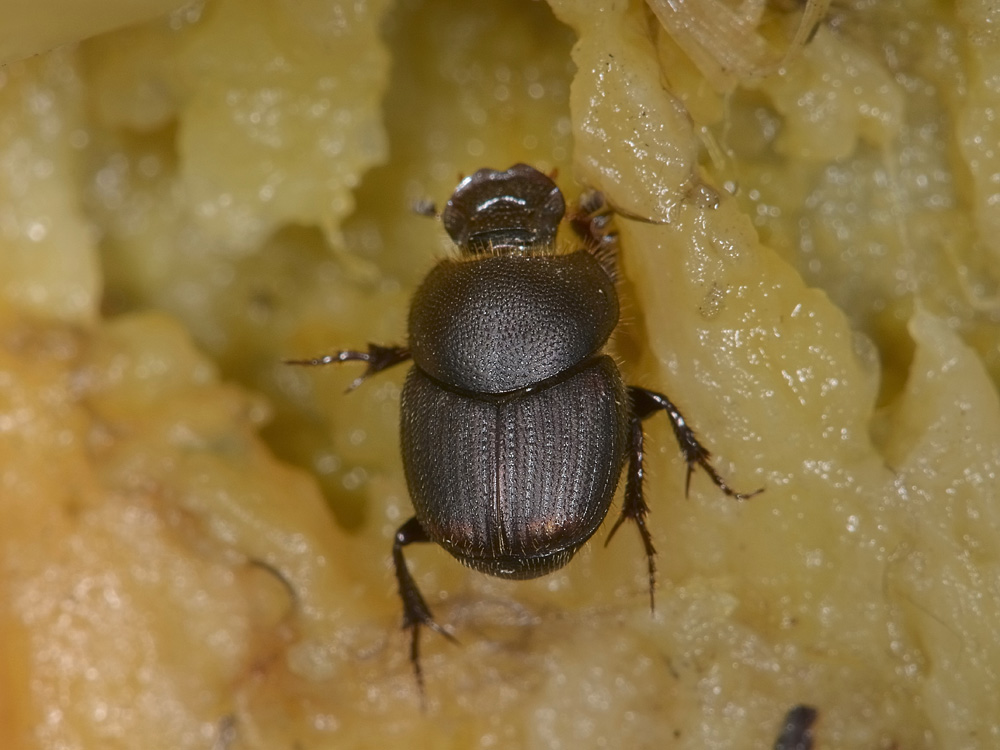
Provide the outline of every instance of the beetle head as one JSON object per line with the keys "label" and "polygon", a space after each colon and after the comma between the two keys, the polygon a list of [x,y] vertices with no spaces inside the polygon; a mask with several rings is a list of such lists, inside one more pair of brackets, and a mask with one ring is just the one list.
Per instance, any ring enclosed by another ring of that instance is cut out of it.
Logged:
{"label": "beetle head", "polygon": [[549,247],[553,244],[558,226],[565,212],[565,202],[559,189],[548,176],[525,164],[517,164],[505,171],[481,169],[461,181],[442,212],[442,221],[447,232],[463,252],[473,254],[492,252],[507,254],[521,253],[538,246]]}

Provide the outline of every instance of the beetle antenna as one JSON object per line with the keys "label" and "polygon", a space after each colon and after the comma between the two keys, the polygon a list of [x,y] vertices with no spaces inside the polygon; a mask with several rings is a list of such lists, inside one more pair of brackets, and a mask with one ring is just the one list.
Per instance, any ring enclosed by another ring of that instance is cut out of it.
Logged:
{"label": "beetle antenna", "polygon": [[436,208],[435,204],[432,200],[425,198],[414,201],[411,207],[413,212],[419,215],[437,219],[440,215]]}
{"label": "beetle antenna", "polygon": [[670,218],[655,218],[642,216],[626,210],[608,202],[608,207],[612,213],[625,219],[642,223],[653,225],[666,225],[670,223]]}

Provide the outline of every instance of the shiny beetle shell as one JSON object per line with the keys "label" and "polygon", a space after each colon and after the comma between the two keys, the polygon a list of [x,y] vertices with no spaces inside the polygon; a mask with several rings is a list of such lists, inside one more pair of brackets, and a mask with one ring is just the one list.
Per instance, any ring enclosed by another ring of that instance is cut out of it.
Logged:
{"label": "shiny beetle shell", "polygon": [[402,395],[402,456],[417,519],[430,536],[462,562],[487,574],[508,578],[532,578],[562,567],[603,521],[613,498],[624,459],[628,413],[625,389],[617,368],[609,357],[602,356],[550,387],[493,399],[477,398],[440,387],[416,366],[408,375]]}
{"label": "shiny beetle shell", "polygon": [[618,322],[618,298],[612,281],[593,255],[581,250],[567,255],[479,256],[470,259],[446,260],[433,269],[414,295],[409,321],[409,343],[415,366],[442,384],[476,394],[502,394],[535,385],[564,373],[596,353],[605,343]]}
{"label": "shiny beetle shell", "polygon": [[460,182],[440,217],[460,256],[439,262],[416,291],[410,309],[408,346],[376,346],[293,363],[314,365],[352,361],[365,361],[368,367],[351,388],[373,374],[412,359],[401,398],[401,453],[415,514],[395,532],[392,557],[403,607],[403,626],[411,631],[410,657],[419,687],[423,687],[419,655],[419,631],[424,626],[451,637],[434,619],[407,566],[403,550],[412,543],[436,542],[466,565],[493,576],[522,579],[543,575],[564,566],[607,517],[623,466],[627,465],[623,507],[611,534],[626,520],[636,524],[644,547],[652,607],[655,576],[655,550],[645,520],[648,509],[643,496],[643,420],[661,411],[667,414],[688,467],[688,483],[695,467],[700,467],[723,492],[740,500],[750,496],[733,491],[711,465],[710,457],[679,410],[664,394],[624,384],[616,364],[602,351],[619,320],[619,305],[612,272],[618,243],[610,221],[613,214],[597,192],[581,198],[568,218],[578,250],[556,253],[555,236],[566,210],[563,196],[550,177],[524,164],[505,170],[481,169]]}

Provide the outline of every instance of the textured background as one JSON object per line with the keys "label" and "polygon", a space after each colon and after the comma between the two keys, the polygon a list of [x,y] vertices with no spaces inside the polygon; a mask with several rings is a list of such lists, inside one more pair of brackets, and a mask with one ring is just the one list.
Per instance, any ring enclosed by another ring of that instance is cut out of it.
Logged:
{"label": "textured background", "polygon": [[[769,748],[793,704],[818,707],[817,748],[990,748],[1000,743],[1000,602],[998,241],[997,19],[988,2],[838,1],[805,48],[792,45],[802,11],[798,3],[728,3],[460,0],[377,2],[214,0],[0,67],[0,746],[11,748],[539,747]],[[567,569],[534,582],[497,582],[464,569],[438,548],[414,549],[411,564],[439,619],[453,627],[462,645],[425,638],[428,712],[420,713],[388,560],[392,532],[410,512],[397,449],[399,371],[343,395],[356,370],[293,370],[280,359],[402,339],[409,293],[447,247],[439,225],[408,210],[414,199],[446,200],[460,173],[518,161],[556,170],[568,197],[591,184],[622,209],[666,223],[621,222],[623,322],[614,345],[629,380],[667,392],[683,409],[736,487],[767,491],[740,505],[697,476],[685,501],[682,464],[663,418],[648,425],[650,525],[659,553],[658,611],[649,616],[640,541],[627,529],[605,550],[602,531]],[[0,51],[10,58],[159,12],[156,2],[116,19],[50,0],[27,26],[0,29]]]}

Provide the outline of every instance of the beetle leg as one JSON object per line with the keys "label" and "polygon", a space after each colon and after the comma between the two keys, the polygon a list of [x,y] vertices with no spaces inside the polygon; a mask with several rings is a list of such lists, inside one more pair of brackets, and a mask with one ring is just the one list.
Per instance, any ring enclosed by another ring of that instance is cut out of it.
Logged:
{"label": "beetle leg", "polygon": [[684,455],[687,465],[687,472],[685,488],[685,496],[689,494],[690,480],[696,466],[701,467],[712,480],[715,485],[727,495],[739,500],[745,500],[759,493],[761,489],[748,493],[741,493],[731,488],[717,472],[711,462],[711,454],[698,440],[695,434],[677,407],[663,394],[631,385],[628,389],[634,415],[641,420],[661,410],[666,412],[670,420],[677,441]]}
{"label": "beetle leg", "polygon": [[614,279],[616,274],[616,260],[618,249],[618,233],[614,226],[613,221],[616,216],[641,223],[657,225],[670,223],[668,219],[658,219],[641,216],[611,204],[599,190],[588,190],[581,195],[568,213],[570,227],[584,243],[588,251],[598,259]]}
{"label": "beetle leg", "polygon": [[629,431],[629,460],[624,499],[622,511],[607,538],[605,546],[609,543],[620,526],[628,519],[635,522],[640,533],[647,558],[649,581],[650,603],[651,611],[655,610],[654,592],[655,588],[655,558],[656,552],[650,532],[646,526],[645,517],[650,510],[644,498],[642,485],[644,476],[643,463],[644,453],[643,449],[644,437],[640,416],[633,413],[630,419]]}
{"label": "beetle leg", "polygon": [[631,406],[631,415],[629,429],[629,463],[622,511],[607,539],[606,545],[625,520],[634,520],[640,533],[647,558],[650,592],[651,611],[655,608],[654,594],[655,586],[655,548],[645,521],[649,508],[645,500],[642,487],[644,476],[644,439],[642,421],[658,411],[665,411],[670,419],[675,435],[687,463],[685,494],[689,493],[690,479],[695,467],[700,466],[724,493],[742,501],[757,494],[762,490],[751,493],[739,493],[730,488],[710,463],[711,454],[699,441],[679,410],[665,395],[636,386],[630,386],[628,390]]}
{"label": "beetle leg", "polygon": [[285,360],[285,364],[312,366],[324,365],[352,361],[362,361],[368,363],[365,371],[351,383],[347,390],[349,392],[357,387],[368,378],[395,365],[411,359],[411,353],[406,347],[396,346],[385,346],[369,343],[367,352],[348,350],[340,351],[318,358],[298,360]]}
{"label": "beetle leg", "polygon": [[614,211],[606,201],[602,192],[590,190],[583,193],[569,212],[569,225],[574,232],[583,241],[588,252],[595,256],[611,277],[615,278],[616,260],[618,245],[618,234],[612,223]]}
{"label": "beetle leg", "polygon": [[426,626],[455,643],[454,635],[434,621],[432,614],[407,567],[403,553],[403,547],[413,543],[428,542],[432,541],[415,516],[401,526],[395,534],[392,553],[395,570],[399,588],[399,595],[403,604],[403,629],[411,631],[411,649],[410,658],[421,697],[424,693],[424,681],[419,659],[419,630],[421,626]]}

